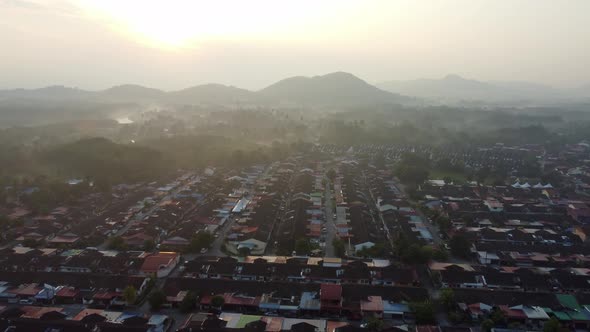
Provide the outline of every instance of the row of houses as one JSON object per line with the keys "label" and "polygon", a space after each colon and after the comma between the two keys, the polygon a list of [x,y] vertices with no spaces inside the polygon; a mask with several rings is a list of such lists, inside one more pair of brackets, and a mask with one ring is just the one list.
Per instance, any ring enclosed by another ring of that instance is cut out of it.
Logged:
{"label": "row of houses", "polygon": [[391,264],[387,261],[380,260],[363,262],[358,260],[348,261],[335,258],[307,258],[263,257],[240,262],[234,258],[225,257],[221,258],[202,258],[187,262],[184,268],[184,277],[207,279],[241,280],[250,281],[279,281],[299,283],[321,283],[377,285],[392,286],[415,286],[420,283],[416,272],[413,268],[399,267]]}

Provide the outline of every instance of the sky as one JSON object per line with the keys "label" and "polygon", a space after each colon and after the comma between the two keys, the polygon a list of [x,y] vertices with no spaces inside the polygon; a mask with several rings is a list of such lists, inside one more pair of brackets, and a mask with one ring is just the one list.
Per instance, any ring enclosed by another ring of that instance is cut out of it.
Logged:
{"label": "sky", "polygon": [[442,77],[451,73],[474,79],[529,81],[562,87],[572,87],[590,83],[590,55],[589,0],[206,0],[0,0],[0,88],[35,88],[52,85],[62,85],[94,90],[130,83],[168,90],[173,90],[206,83],[219,83],[257,90],[286,77],[301,75],[310,76],[339,71],[349,72],[371,83],[393,80]]}

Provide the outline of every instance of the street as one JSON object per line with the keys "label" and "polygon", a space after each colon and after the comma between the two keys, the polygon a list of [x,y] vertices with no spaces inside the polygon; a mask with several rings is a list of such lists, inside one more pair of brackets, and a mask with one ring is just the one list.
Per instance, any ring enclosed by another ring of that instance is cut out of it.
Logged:
{"label": "street", "polygon": [[334,219],[334,208],[332,205],[332,191],[330,185],[330,181],[328,181],[325,190],[325,221],[324,225],[326,228],[325,251],[324,257],[335,257],[335,251],[333,245],[333,241],[336,236],[336,227]]}

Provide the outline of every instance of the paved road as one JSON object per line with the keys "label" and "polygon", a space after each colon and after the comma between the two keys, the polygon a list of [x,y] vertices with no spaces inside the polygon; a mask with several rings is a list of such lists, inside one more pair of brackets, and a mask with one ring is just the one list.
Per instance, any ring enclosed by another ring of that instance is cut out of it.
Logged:
{"label": "paved road", "polygon": [[336,257],[334,248],[332,244],[333,241],[336,236],[336,227],[334,217],[334,210],[332,196],[331,184],[328,180],[325,190],[325,225],[326,229],[325,252],[324,257]]}

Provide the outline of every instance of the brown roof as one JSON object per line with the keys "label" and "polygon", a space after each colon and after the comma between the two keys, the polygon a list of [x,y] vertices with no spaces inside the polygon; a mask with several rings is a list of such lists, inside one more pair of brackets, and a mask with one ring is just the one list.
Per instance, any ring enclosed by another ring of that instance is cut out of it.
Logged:
{"label": "brown roof", "polygon": [[160,252],[146,257],[140,269],[141,272],[148,273],[157,272],[161,266],[167,266],[171,264],[180,255],[175,252]]}

